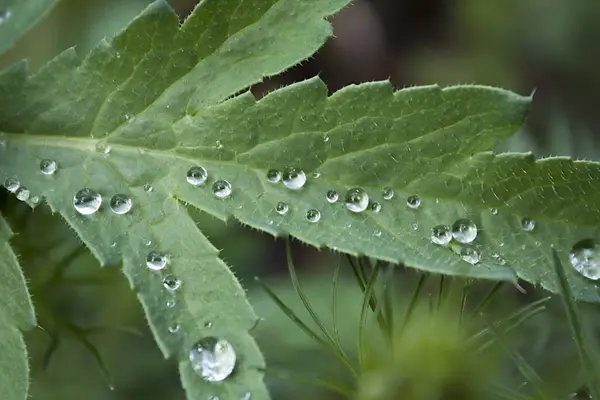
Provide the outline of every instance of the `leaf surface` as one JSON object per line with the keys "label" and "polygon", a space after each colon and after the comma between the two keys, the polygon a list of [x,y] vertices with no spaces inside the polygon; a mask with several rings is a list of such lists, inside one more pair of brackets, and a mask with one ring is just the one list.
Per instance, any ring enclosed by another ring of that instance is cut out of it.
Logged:
{"label": "leaf surface", "polygon": [[12,47],[15,42],[40,20],[49,13],[59,0],[2,0],[0,3],[0,54]]}
{"label": "leaf surface", "polygon": [[[248,393],[257,400],[269,397],[262,381],[264,361],[249,331],[257,319],[246,299],[244,290],[219,256],[219,252],[198,229],[177,196],[186,184],[185,175],[194,161],[171,150],[175,125],[194,120],[193,115],[228,98],[266,76],[276,74],[313,54],[333,32],[324,18],[346,5],[347,0],[279,1],[214,0],[201,2],[183,24],[164,1],[156,2],[111,41],[102,42],[81,60],[72,48],[61,54],[34,75],[29,77],[24,63],[0,72],[0,133],[0,183],[14,176],[31,191],[30,203],[35,204],[43,196],[50,207],[61,214],[104,266],[123,265],[123,270],[138,294],[158,343],[165,356],[178,358],[183,383],[189,399],[204,399],[210,396],[238,400]],[[194,343],[207,336],[222,337],[231,343],[237,354],[236,368],[230,377],[219,383],[205,382],[193,371],[188,354]],[[90,215],[81,215],[73,207],[73,196],[85,186],[95,190],[104,198],[100,211]],[[116,194],[126,194],[134,205],[129,213],[120,216],[111,212],[110,199]],[[169,261],[164,269],[157,271],[145,267],[150,251],[164,252]],[[228,200],[219,201],[211,195],[205,197],[223,217],[233,203]],[[41,160],[54,160],[59,167],[53,175],[43,175],[40,170]],[[172,282],[180,281],[180,288],[168,291],[164,282]],[[112,137],[122,140],[123,144],[112,143]]]}
{"label": "leaf surface", "polygon": [[21,332],[36,326],[35,315],[29,294],[17,259],[8,242],[13,233],[0,214],[0,296],[2,304],[0,311],[0,341],[2,345],[2,357],[0,357],[0,391],[4,399],[11,400],[28,399],[29,371],[27,352]]}

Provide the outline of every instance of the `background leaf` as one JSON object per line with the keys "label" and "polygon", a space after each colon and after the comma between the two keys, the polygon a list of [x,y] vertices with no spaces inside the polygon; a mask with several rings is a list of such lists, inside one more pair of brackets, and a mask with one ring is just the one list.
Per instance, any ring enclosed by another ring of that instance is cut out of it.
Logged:
{"label": "background leaf", "polygon": [[24,34],[40,20],[49,13],[59,0],[3,0],[0,3],[0,54],[8,49]]}
{"label": "background leaf", "polygon": [[23,276],[15,255],[12,251],[8,241],[13,234],[4,219],[0,215],[0,293],[2,293],[2,306],[0,310],[0,340],[2,344],[2,356],[0,360],[0,391],[6,400],[28,399],[29,370],[27,353],[21,332],[36,326],[35,315]]}

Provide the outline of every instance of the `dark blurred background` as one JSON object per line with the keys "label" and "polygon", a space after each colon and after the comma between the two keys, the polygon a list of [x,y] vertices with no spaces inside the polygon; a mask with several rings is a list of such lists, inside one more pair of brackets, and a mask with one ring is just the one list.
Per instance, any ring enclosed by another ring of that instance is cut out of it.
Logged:
{"label": "dark blurred background", "polygon": [[[348,84],[389,78],[397,88],[415,85],[473,83],[500,86],[526,95],[536,90],[533,110],[525,127],[497,150],[532,151],[537,155],[569,155],[577,158],[598,159],[597,135],[600,117],[596,109],[600,96],[600,2],[596,0],[359,0],[331,19],[336,34],[312,59],[252,89],[258,94],[319,74],[333,92]],[[164,360],[154,343],[134,294],[118,271],[97,268],[97,263],[60,219],[41,207],[32,212],[4,192],[0,193],[0,207],[18,234],[14,242],[32,289],[42,328],[28,333],[27,338],[31,358],[33,399],[53,400],[184,399],[174,360]],[[287,319],[256,286],[252,278],[258,274],[290,304],[302,310],[289,283],[283,242],[232,224],[226,225],[200,213],[193,213],[205,233],[211,238],[248,290],[250,299],[262,319],[255,333],[271,367],[295,376],[343,377],[341,367]],[[0,68],[26,57],[34,70],[67,47],[76,45],[82,55],[101,39],[120,30],[150,2],[146,0],[107,0],[97,1],[63,0],[58,7],[0,60]],[[528,321],[515,336],[516,347],[526,348],[543,375],[566,391],[578,389],[577,363],[563,316],[558,308]],[[305,288],[327,321],[331,308],[331,278],[338,256],[296,244],[294,250]],[[358,313],[363,297],[345,272],[340,284],[339,324],[343,342],[354,347]],[[339,398],[329,392],[268,374],[274,399]],[[74,333],[56,321],[56,315],[87,329],[85,335],[101,354],[114,379],[115,390],[111,390],[94,358]],[[545,293],[527,286],[527,296],[509,287],[492,309],[499,317]],[[59,285],[43,285],[56,266],[68,267],[66,281]],[[171,0],[172,6],[183,18],[194,8],[195,0]],[[419,274],[411,271],[397,273],[402,288],[409,291]],[[431,296],[436,285],[425,289],[424,296]]]}

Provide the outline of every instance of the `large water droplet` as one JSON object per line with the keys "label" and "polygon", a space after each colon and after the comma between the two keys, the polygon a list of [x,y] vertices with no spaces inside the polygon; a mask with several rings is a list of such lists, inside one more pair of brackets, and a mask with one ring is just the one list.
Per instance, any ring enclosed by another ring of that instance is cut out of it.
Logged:
{"label": "large water droplet", "polygon": [[20,182],[17,178],[13,177],[8,177],[4,183],[4,185],[8,191],[14,193],[18,190],[20,186]]}
{"label": "large water droplet", "polygon": [[128,213],[132,207],[132,201],[127,195],[123,194],[115,194],[110,200],[110,207],[113,212],[120,215]]}
{"label": "large water droplet", "polygon": [[289,208],[289,206],[284,202],[278,202],[275,208],[277,213],[281,214],[279,215],[284,215],[288,212]]}
{"label": "large water droplet", "polygon": [[197,373],[206,381],[215,382],[222,381],[231,375],[234,369],[236,361],[236,354],[232,346],[227,340],[214,337],[206,337],[195,343],[189,353],[189,359],[193,369]]}
{"label": "large water droplet", "polygon": [[279,170],[275,169],[269,169],[266,175],[268,181],[272,183],[276,183],[280,181],[282,177],[281,173]]}
{"label": "large water droplet", "polygon": [[417,195],[412,195],[407,198],[407,206],[413,209],[418,209],[421,204],[421,200],[419,196]]}
{"label": "large water droplet", "polygon": [[321,216],[320,212],[318,210],[314,209],[311,209],[306,212],[306,217],[309,222],[314,223],[318,222],[320,220]]}
{"label": "large water droplet", "polygon": [[481,256],[481,254],[475,247],[471,246],[463,246],[461,249],[460,254],[461,258],[465,261],[469,263],[474,265],[480,262]]}
{"label": "large water droplet", "polygon": [[326,194],[326,198],[329,203],[334,203],[338,201],[339,196],[337,192],[338,191],[333,190],[329,190]]}
{"label": "large water droplet", "polygon": [[284,185],[288,188],[296,190],[302,188],[306,182],[306,176],[303,170],[296,168],[292,167],[288,167],[284,169],[282,178]]}
{"label": "large water droplet", "polygon": [[205,183],[207,176],[207,170],[200,166],[193,166],[187,171],[186,178],[187,182],[194,186],[199,186]]}
{"label": "large water droplet", "polygon": [[382,197],[386,200],[391,200],[394,196],[394,191],[390,188],[384,188],[382,191]]}
{"label": "large water droplet", "polygon": [[166,265],[168,261],[167,256],[163,253],[156,251],[151,251],[147,256],[146,262],[147,268],[154,270],[159,270],[163,269]]}
{"label": "large water droplet", "polygon": [[535,228],[536,222],[533,220],[529,218],[523,218],[521,222],[521,225],[524,231],[528,231],[529,232],[534,230]]}
{"label": "large water droplet", "polygon": [[95,213],[100,207],[102,202],[102,198],[100,194],[94,190],[89,188],[85,188],[78,191],[73,198],[73,204],[77,212],[83,215],[89,215]]}
{"label": "large water droplet", "polygon": [[378,213],[381,211],[382,207],[382,205],[378,202],[373,202],[370,207],[373,212]]}
{"label": "large water droplet", "polygon": [[30,195],[30,191],[25,187],[21,187],[17,189],[16,194],[17,199],[22,201],[26,201],[29,199]]}
{"label": "large water droplet", "polygon": [[213,194],[218,198],[222,199],[226,198],[230,196],[232,192],[232,188],[230,183],[228,181],[224,180],[218,180],[213,183],[212,188]]}
{"label": "large water droplet", "polygon": [[174,291],[178,289],[181,285],[181,281],[175,277],[171,275],[167,276],[163,279],[163,286],[167,289],[171,291]]}
{"label": "large water droplet", "polygon": [[447,245],[451,241],[452,237],[452,232],[450,226],[441,224],[436,226],[432,228],[431,233],[431,242],[435,244],[442,245]]}
{"label": "large water droplet", "polygon": [[369,197],[367,193],[363,189],[359,188],[352,188],[347,191],[345,198],[345,202],[346,206],[350,211],[358,213],[364,211],[368,207],[369,203]]}
{"label": "large water droplet", "polygon": [[571,264],[580,274],[589,279],[594,280],[600,279],[600,247],[596,241],[591,239],[586,239],[578,242],[574,245],[569,255],[569,259]]}
{"label": "large water droplet", "polygon": [[40,161],[40,170],[42,174],[47,175],[51,175],[55,173],[57,169],[57,164],[56,162],[52,160],[45,159]]}
{"label": "large water droplet", "polygon": [[468,219],[458,219],[452,226],[452,234],[456,241],[463,243],[470,243],[474,241],[477,236],[477,227],[475,223]]}

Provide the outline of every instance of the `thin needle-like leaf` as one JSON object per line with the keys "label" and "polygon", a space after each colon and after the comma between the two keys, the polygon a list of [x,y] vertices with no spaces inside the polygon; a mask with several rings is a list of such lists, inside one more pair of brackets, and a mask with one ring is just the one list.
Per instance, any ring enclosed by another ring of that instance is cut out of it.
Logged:
{"label": "thin needle-like leaf", "polygon": [[376,264],[373,269],[368,279],[368,283],[365,291],[359,320],[358,335],[358,350],[359,368],[362,367],[364,358],[365,347],[366,345],[364,339],[364,332],[366,328],[369,304],[379,273],[380,268],[378,263]]}
{"label": "thin needle-like leaf", "polygon": [[588,385],[589,392],[593,400],[600,400],[600,375],[597,361],[597,357],[591,358],[591,352],[595,350],[594,346],[588,343],[588,338],[584,329],[579,311],[574,299],[564,271],[562,263],[555,248],[553,246],[552,251],[553,256],[555,273],[559,284],[561,297],[576,346],[579,357],[581,361]]}
{"label": "thin needle-like leaf", "polygon": [[345,385],[339,382],[334,382],[329,378],[325,379],[310,377],[301,377],[296,372],[292,373],[278,369],[272,368],[268,370],[270,375],[280,379],[292,381],[300,383],[305,383],[317,387],[321,387],[349,398],[353,395],[353,391]]}
{"label": "thin needle-like leaf", "polygon": [[410,321],[411,318],[414,311],[422,289],[428,277],[428,274],[421,274],[413,292],[412,296],[400,328],[399,332],[402,333]]}
{"label": "thin needle-like leaf", "polygon": [[335,265],[332,286],[332,315],[333,333],[333,337],[338,348],[342,348],[341,347],[339,336],[338,323],[338,314],[337,310],[338,300],[338,290],[339,276],[341,265],[341,257],[339,257]]}
{"label": "thin needle-like leaf", "polygon": [[504,282],[496,282],[493,287],[489,290],[484,298],[480,301],[471,314],[471,319],[477,316],[484,311],[491,301],[496,293],[498,293],[499,289],[503,286]]}

